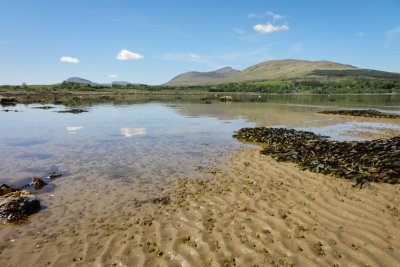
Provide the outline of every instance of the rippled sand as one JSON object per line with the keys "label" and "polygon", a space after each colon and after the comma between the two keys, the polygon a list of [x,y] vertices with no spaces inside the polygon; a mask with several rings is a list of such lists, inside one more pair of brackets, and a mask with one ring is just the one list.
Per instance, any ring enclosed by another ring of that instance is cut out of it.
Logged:
{"label": "rippled sand", "polygon": [[396,266],[400,264],[400,185],[374,184],[369,188],[360,190],[353,187],[350,181],[299,170],[295,165],[288,163],[279,163],[264,155],[259,155],[259,148],[239,150],[222,168],[199,169],[212,179],[174,179],[168,187],[159,186],[154,196],[172,196],[168,205],[154,204],[150,201],[140,201],[131,197],[135,190],[146,192],[146,185],[139,189],[127,186],[116,190],[116,181],[96,181],[90,177],[86,178],[96,190],[81,189],[88,184],[74,181],[65,193],[61,187],[53,203],[51,193],[43,197],[45,203],[49,203],[47,209],[32,217],[30,222],[23,227],[15,226],[0,230],[0,266],[224,266],[360,266]]}

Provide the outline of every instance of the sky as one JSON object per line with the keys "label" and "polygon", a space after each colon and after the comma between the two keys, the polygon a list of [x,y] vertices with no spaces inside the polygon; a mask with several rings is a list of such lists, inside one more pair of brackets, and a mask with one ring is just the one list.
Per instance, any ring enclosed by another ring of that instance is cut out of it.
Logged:
{"label": "sky", "polygon": [[228,66],[241,70],[263,61],[282,59],[327,60],[367,68],[396,72],[400,72],[400,0],[218,0],[150,0],[146,1],[126,0],[2,0],[0,7],[0,84],[49,84],[58,83],[70,77],[80,77],[101,83],[109,83],[113,81],[127,81],[135,83],[160,84],[183,72],[192,71],[208,71]]}

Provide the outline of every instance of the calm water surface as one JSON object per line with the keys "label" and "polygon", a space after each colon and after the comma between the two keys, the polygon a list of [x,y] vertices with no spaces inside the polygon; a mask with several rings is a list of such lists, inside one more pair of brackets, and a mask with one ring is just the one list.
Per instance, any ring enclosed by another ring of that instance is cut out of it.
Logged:
{"label": "calm water surface", "polygon": [[244,146],[231,137],[234,132],[243,127],[265,126],[286,127],[313,131],[340,140],[353,140],[357,138],[346,135],[348,131],[363,128],[378,128],[399,129],[399,125],[388,123],[354,122],[343,122],[331,117],[317,114],[319,110],[346,108],[369,108],[396,113],[400,113],[400,98],[396,96],[363,96],[283,97],[275,96],[262,103],[251,102],[202,104],[181,102],[168,104],[159,102],[121,105],[101,104],[84,107],[90,112],[79,114],[61,114],[53,111],[66,109],[61,105],[49,110],[33,109],[40,104],[22,105],[1,108],[17,110],[21,112],[0,112],[0,183],[20,184],[34,176],[44,177],[49,171],[59,171],[69,176],[84,180],[88,175],[101,177],[107,180],[117,180],[121,182],[146,184],[161,183],[169,179],[179,177],[202,177],[202,173],[196,171],[199,167],[220,165],[236,148]]}

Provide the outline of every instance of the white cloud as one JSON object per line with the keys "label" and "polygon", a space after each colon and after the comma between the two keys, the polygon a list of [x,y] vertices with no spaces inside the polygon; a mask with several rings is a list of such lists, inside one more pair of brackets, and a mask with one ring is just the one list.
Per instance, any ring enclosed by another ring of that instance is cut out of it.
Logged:
{"label": "white cloud", "polygon": [[271,23],[266,23],[268,24],[258,24],[253,27],[254,30],[262,34],[266,34],[279,31],[285,31],[289,30],[289,26],[287,25],[279,25],[281,26],[276,25],[276,26]]}
{"label": "white cloud", "polygon": [[244,29],[237,27],[235,28],[234,29],[234,30],[237,34],[242,35],[244,35],[246,32]]}
{"label": "white cloud", "polygon": [[267,11],[263,13],[251,13],[246,16],[249,18],[262,18],[271,17],[274,21],[283,19],[286,18],[282,15],[275,13],[271,11]]}
{"label": "white cloud", "polygon": [[78,59],[73,57],[63,56],[60,58],[60,62],[63,62],[75,64],[79,63],[81,61]]}
{"label": "white cloud", "polygon": [[137,60],[141,60],[145,57],[137,53],[129,51],[130,50],[123,49],[117,54],[116,59],[121,60]]}
{"label": "white cloud", "polygon": [[107,78],[114,79],[119,77],[119,75],[117,74],[111,74],[107,76],[109,77]]}
{"label": "white cloud", "polygon": [[359,37],[361,37],[365,36],[365,33],[363,32],[358,32],[356,35]]}

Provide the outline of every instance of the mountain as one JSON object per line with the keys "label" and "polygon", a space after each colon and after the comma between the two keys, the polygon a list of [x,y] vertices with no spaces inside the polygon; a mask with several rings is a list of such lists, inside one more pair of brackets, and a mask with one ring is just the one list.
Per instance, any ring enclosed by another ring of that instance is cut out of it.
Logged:
{"label": "mountain", "polygon": [[359,68],[349,65],[326,61],[310,61],[289,59],[285,60],[273,60],[260,63],[241,71],[234,70],[230,68],[226,75],[217,75],[223,69],[209,72],[189,72],[177,76],[165,84],[170,86],[191,85],[204,85],[222,83],[229,83],[251,81],[276,80],[282,80],[300,78],[337,77],[359,77],[372,78],[393,79],[400,80],[400,74]]}
{"label": "mountain", "polygon": [[77,77],[71,77],[64,81],[67,83],[73,83],[82,84],[95,85],[97,84],[89,80]]}
{"label": "mountain", "polygon": [[240,81],[259,80],[287,79],[303,77],[310,75],[315,71],[320,70],[352,70],[357,69],[356,67],[328,61],[314,61],[292,60],[272,60],[257,64],[246,69],[239,74],[235,79]]}
{"label": "mountain", "polygon": [[230,67],[227,67],[213,71],[207,72],[193,72],[195,71],[184,73],[175,77],[166,84],[168,85],[182,85],[201,84],[205,84],[214,83],[228,78],[236,75],[241,72]]}
{"label": "mountain", "polygon": [[110,84],[113,86],[125,86],[132,85],[132,83],[125,81],[114,81]]}

